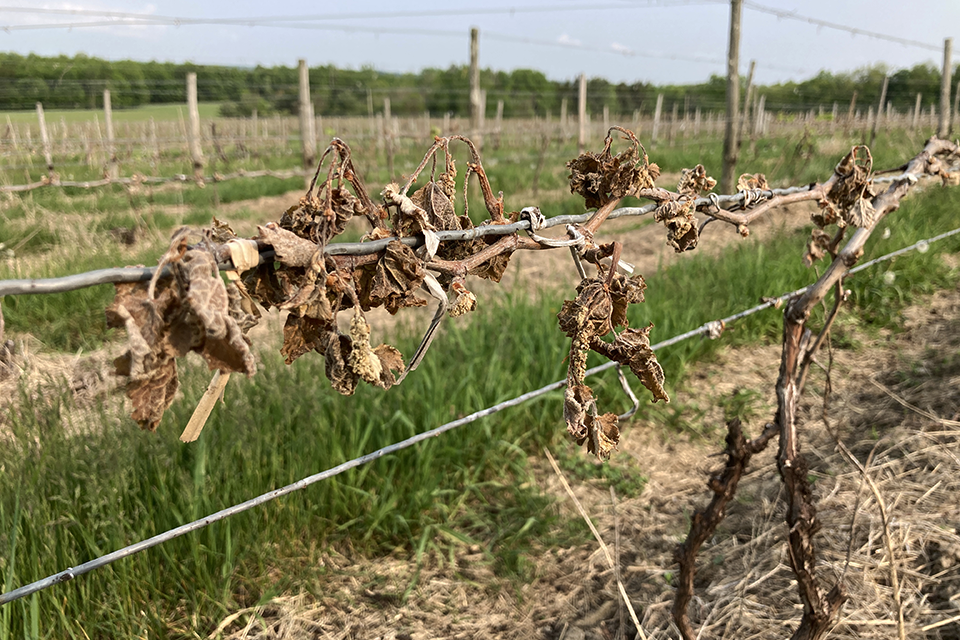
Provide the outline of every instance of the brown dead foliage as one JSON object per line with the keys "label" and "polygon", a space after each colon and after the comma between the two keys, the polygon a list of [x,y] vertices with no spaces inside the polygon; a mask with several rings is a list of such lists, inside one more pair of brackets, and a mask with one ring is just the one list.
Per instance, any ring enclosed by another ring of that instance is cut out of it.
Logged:
{"label": "brown dead foliage", "polygon": [[600,153],[586,152],[566,164],[570,171],[569,179],[571,192],[582,196],[588,208],[598,208],[612,200],[617,199],[643,188],[653,188],[655,181],[660,175],[660,169],[658,165],[650,163],[644,148],[633,133],[619,127],[612,127],[610,132],[616,130],[624,133],[631,142],[631,146],[616,155],[611,154],[612,137],[608,132],[603,149]]}

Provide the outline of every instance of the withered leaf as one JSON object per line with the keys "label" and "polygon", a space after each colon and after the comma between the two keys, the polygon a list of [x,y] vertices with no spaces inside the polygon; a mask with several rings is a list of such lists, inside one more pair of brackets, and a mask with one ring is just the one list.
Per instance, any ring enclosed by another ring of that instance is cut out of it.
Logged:
{"label": "withered leaf", "polygon": [[711,177],[707,176],[705,168],[702,164],[698,164],[692,169],[682,168],[681,177],[677,189],[678,193],[696,198],[703,192],[712,190],[716,185],[717,181]]}
{"label": "withered leaf", "polygon": [[620,437],[618,415],[611,413],[606,413],[599,416],[586,415],[586,425],[588,433],[587,448],[588,452],[593,453],[601,460],[607,460],[617,447]]}
{"label": "withered leaf", "polygon": [[620,274],[616,274],[610,283],[609,288],[613,308],[611,316],[611,323],[614,328],[628,326],[627,311],[628,305],[644,302],[644,293],[646,286],[643,276],[639,274],[634,275],[628,278]]}
{"label": "withered leaf", "polygon": [[869,227],[876,221],[876,211],[871,202],[865,198],[861,197],[844,213],[844,220],[850,225],[860,228]]}
{"label": "withered leaf", "polygon": [[765,175],[761,173],[753,174],[749,174],[745,173],[740,176],[737,183],[737,191],[744,191],[758,189],[767,190],[769,187]]}
{"label": "withered leaf", "polygon": [[591,339],[590,348],[600,354],[623,365],[628,366],[635,375],[640,379],[642,383],[654,396],[654,403],[661,399],[669,403],[669,396],[663,387],[665,376],[662,368],[656,358],[655,352],[650,348],[649,333],[653,325],[652,323],[645,328],[633,329],[627,328],[617,336],[612,344],[598,339]]}
{"label": "withered leaf", "polygon": [[823,258],[832,241],[830,235],[819,229],[814,228],[812,231],[810,240],[807,246],[807,251],[804,256],[803,260],[805,265],[809,267],[815,262]]}
{"label": "withered leaf", "polygon": [[402,307],[424,306],[427,302],[413,294],[423,282],[424,272],[422,262],[410,248],[398,241],[390,242],[378,262],[359,267],[354,273],[358,298],[362,309],[366,311],[372,308],[383,306],[393,315]]}
{"label": "withered leaf", "polygon": [[219,275],[213,254],[203,249],[185,249],[183,234],[176,233],[164,258],[171,267],[174,276],[149,283],[117,284],[115,299],[106,310],[107,325],[113,327],[123,326],[128,334],[128,349],[115,363],[117,374],[128,377],[127,394],[133,404],[133,417],[143,428],[155,430],[174,397],[178,385],[175,359],[191,351],[199,352],[210,368],[228,372],[241,372],[251,375],[255,372],[255,361],[236,318],[230,313],[231,300]]}
{"label": "withered leaf", "polygon": [[[822,228],[830,224],[836,224],[842,227],[848,224],[860,227],[867,226],[875,221],[876,215],[869,201],[875,194],[871,183],[872,157],[866,146],[857,145],[840,161],[835,169],[835,179],[830,189],[818,202],[821,211],[811,215],[813,222]],[[859,155],[862,150],[866,154],[863,158]]]}
{"label": "withered leaf", "polygon": [[418,234],[423,230],[437,230],[429,219],[429,215],[426,210],[411,199],[401,193],[399,185],[392,183],[386,186],[381,194],[386,204],[396,206],[396,213],[393,220],[394,231],[401,237],[405,237]]}
{"label": "withered leaf", "polygon": [[[500,282],[512,256],[512,252],[506,252],[497,255],[474,268],[467,270],[469,274],[496,282]],[[484,245],[481,245],[481,250]]]}
{"label": "withered leaf", "polygon": [[373,349],[374,354],[379,358],[381,367],[380,381],[376,385],[384,389],[388,389],[396,383],[397,379],[397,374],[402,374],[405,369],[401,353],[395,347],[386,344],[382,344]]}
{"label": "withered leaf", "polygon": [[364,380],[369,383],[378,383],[382,372],[382,366],[380,360],[374,352],[369,342],[370,334],[370,327],[360,309],[356,306],[350,325],[350,336],[352,347],[348,360],[351,369]]}
{"label": "withered leaf", "polygon": [[613,301],[604,281],[599,278],[588,279],[581,281],[577,288],[578,295],[573,301],[565,300],[558,315],[560,329],[569,337],[582,341],[584,345],[588,344],[589,339],[595,336],[599,337],[608,334],[612,329]]}
{"label": "withered leaf", "polygon": [[612,137],[607,136],[604,148],[600,153],[585,152],[566,164],[570,171],[568,176],[571,192],[580,194],[585,200],[587,208],[598,208],[611,200],[623,197],[633,191],[643,188],[652,188],[661,171],[656,164],[651,164],[645,153],[641,154],[639,143],[634,136],[632,145],[615,156],[611,154]]}
{"label": "withered leaf", "polygon": [[321,343],[322,352],[325,358],[325,372],[334,389],[343,395],[350,395],[354,393],[360,377],[348,365],[348,361],[352,347],[351,339],[347,336],[335,331],[328,331],[321,337]]}
{"label": "withered leaf", "polygon": [[568,384],[564,396],[563,412],[569,436],[581,446],[586,439],[588,435],[586,422],[588,403],[593,401],[592,391],[588,386],[581,384]]}
{"label": "withered leaf", "polygon": [[322,352],[325,347],[324,337],[333,327],[332,322],[308,316],[301,316],[292,311],[286,319],[283,331],[283,344],[280,351],[288,365],[304,354],[315,349]]}
{"label": "withered leaf", "polygon": [[309,267],[315,255],[320,248],[317,244],[283,228],[274,223],[258,226],[260,240],[273,247],[276,254],[277,261],[288,267]]}
{"label": "withered leaf", "polygon": [[655,220],[664,224],[667,229],[667,244],[673,247],[677,253],[693,249],[697,246],[699,238],[698,231],[698,221],[691,211],[692,200],[682,200],[680,201],[665,201],[658,206],[654,213]]}
{"label": "withered leaf", "polygon": [[410,199],[413,203],[427,212],[429,222],[439,230],[460,230],[459,221],[453,203],[439,184],[431,181],[412,195]]}

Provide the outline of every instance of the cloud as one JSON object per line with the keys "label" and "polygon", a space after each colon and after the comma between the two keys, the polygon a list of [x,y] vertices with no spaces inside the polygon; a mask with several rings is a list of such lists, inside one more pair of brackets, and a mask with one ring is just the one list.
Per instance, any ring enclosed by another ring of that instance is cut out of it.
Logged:
{"label": "cloud", "polygon": [[557,42],[564,45],[581,46],[582,42],[578,39],[572,38],[568,34],[564,33],[558,37]]}
{"label": "cloud", "polygon": [[625,55],[632,55],[636,52],[634,50],[626,46],[616,42],[611,42],[610,48],[615,52]]}

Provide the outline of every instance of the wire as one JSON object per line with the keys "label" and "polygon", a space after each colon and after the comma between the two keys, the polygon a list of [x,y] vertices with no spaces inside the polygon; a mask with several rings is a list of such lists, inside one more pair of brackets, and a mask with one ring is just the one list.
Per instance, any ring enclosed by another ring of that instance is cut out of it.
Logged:
{"label": "wire", "polygon": [[[0,595],[0,606],[39,591],[70,580],[101,567],[220,521],[344,472],[473,422],[563,388],[568,382],[563,379],[534,390],[390,445],[277,489],[136,543]],[[720,327],[801,295],[810,287],[803,287],[718,321],[709,322],[696,329],[655,344],[650,348],[656,351],[702,334],[714,335],[719,322]],[[876,264],[913,250],[920,250],[932,243],[960,233],[960,227],[890,253],[850,270],[847,275],[852,275]],[[592,376],[617,366],[617,362],[611,361],[587,370],[585,376]]]}
{"label": "wire", "polygon": [[[12,295],[62,293],[91,286],[110,283],[147,281],[152,278],[156,268],[110,268],[55,278],[35,279],[0,280],[0,296]],[[376,253],[386,248],[389,243],[399,240],[407,246],[416,247],[423,244],[423,235],[399,238],[391,237],[369,242],[329,244],[325,249],[325,254],[333,256],[358,256]],[[439,241],[465,241],[487,236],[509,235],[530,228],[530,221],[522,221],[505,225],[485,225],[465,230],[435,232]],[[586,222],[594,213],[588,212],[583,214],[554,216],[545,220],[542,228]],[[741,204],[747,196],[742,192],[737,194],[720,196],[713,198],[700,198],[695,201],[695,206],[705,206],[713,204]],[[640,207],[625,207],[613,211],[607,218],[642,216],[653,212],[657,207],[656,203]],[[761,191],[765,199],[810,190],[810,185]],[[261,261],[272,259],[272,250],[263,250]],[[225,263],[220,265],[221,270],[231,270],[235,268],[233,264]],[[177,177],[187,181],[186,175]],[[294,175],[304,175],[300,171]]]}
{"label": "wire", "polygon": [[907,46],[911,46],[936,51],[943,50],[940,46],[887,34],[866,30],[856,27],[852,27],[798,14],[794,11],[785,11],[757,3],[750,0],[746,0],[742,5],[752,10],[773,15],[780,19],[790,19],[808,23],[817,26],[846,32],[855,35],[861,35],[871,38],[893,42]]}

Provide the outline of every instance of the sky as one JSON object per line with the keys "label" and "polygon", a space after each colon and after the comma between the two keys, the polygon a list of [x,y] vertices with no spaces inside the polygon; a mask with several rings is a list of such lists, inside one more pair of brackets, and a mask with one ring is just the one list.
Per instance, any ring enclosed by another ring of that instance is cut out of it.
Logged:
{"label": "sky", "polygon": [[[469,63],[469,29],[480,29],[480,66],[496,70],[537,69],[553,80],[569,80],[580,74],[626,83],[685,84],[705,81],[713,74],[724,75],[731,5],[725,0],[489,0],[481,2],[358,0],[349,4],[298,0],[267,3],[244,0],[170,0],[166,1],[74,0],[67,2],[22,2],[0,5],[0,51],[71,56],[80,53],[112,60],[131,59],[242,66],[294,65],[302,57],[312,66],[327,64],[351,68],[370,66],[384,72],[415,72],[428,67],[440,68]],[[746,73],[751,59],[757,62],[756,81],[765,84],[806,79],[823,70],[842,72],[881,62],[893,70],[927,62],[941,66],[944,38],[960,36],[960,0],[913,0],[909,3],[883,0],[744,0],[740,62],[741,73]],[[953,60],[960,60],[959,38]]]}

